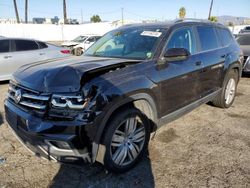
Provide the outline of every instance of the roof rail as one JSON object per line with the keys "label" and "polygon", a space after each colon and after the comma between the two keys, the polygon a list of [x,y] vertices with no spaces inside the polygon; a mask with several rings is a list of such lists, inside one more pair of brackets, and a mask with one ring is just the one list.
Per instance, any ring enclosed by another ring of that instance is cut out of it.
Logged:
{"label": "roof rail", "polygon": [[174,23],[185,22],[191,21],[196,22],[204,22],[211,23],[211,21],[206,19],[202,19],[190,18],[185,18],[183,19],[178,19],[174,20]]}

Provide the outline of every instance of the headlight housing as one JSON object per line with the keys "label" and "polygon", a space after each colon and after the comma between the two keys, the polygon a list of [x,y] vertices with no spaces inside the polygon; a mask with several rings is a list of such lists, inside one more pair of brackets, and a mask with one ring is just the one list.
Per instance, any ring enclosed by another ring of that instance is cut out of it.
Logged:
{"label": "headlight housing", "polygon": [[62,95],[56,95],[56,94],[52,96],[51,105],[52,103],[52,108],[67,108],[75,110],[81,110],[87,107],[89,100],[88,99],[84,99],[81,95],[72,96]]}

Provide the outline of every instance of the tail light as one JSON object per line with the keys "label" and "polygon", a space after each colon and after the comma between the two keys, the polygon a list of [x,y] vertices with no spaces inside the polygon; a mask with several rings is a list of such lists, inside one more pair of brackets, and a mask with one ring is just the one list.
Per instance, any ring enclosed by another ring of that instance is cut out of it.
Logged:
{"label": "tail light", "polygon": [[61,50],[60,52],[64,54],[70,54],[70,50]]}

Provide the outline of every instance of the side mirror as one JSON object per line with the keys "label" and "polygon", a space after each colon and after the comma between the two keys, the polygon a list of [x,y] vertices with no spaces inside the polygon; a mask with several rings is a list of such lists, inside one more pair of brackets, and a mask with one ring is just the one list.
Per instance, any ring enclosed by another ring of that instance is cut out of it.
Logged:
{"label": "side mirror", "polygon": [[164,55],[164,59],[167,61],[180,61],[185,60],[190,56],[190,52],[187,49],[183,48],[171,48],[167,50]]}
{"label": "side mirror", "polygon": [[90,44],[90,41],[86,40],[88,41],[85,41],[85,44]]}

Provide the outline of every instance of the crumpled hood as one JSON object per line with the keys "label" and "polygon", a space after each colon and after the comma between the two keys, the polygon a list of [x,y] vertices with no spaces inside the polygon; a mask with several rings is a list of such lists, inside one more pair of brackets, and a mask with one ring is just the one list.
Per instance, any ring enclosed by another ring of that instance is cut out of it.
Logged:
{"label": "crumpled hood", "polygon": [[53,92],[51,93],[60,92],[77,92],[81,87],[81,79],[84,74],[89,71],[96,69],[121,63],[128,62],[132,60],[128,60],[113,58],[107,58],[84,56],[70,56],[72,57],[63,58],[55,60],[44,61],[42,62],[38,62],[34,64],[28,65],[21,67],[18,71],[13,74],[13,80],[19,84],[28,88],[41,92]]}
{"label": "crumpled hood", "polygon": [[250,45],[241,45],[240,47],[243,52],[244,56],[250,56]]}

